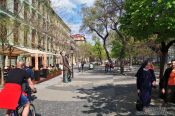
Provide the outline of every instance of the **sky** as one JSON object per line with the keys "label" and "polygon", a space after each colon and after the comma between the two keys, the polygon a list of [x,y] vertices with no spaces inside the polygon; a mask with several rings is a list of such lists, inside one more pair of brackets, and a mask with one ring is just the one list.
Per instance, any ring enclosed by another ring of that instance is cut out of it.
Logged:
{"label": "sky", "polygon": [[83,5],[90,6],[92,6],[95,0],[51,0],[52,6],[55,11],[63,20],[71,29],[71,34],[75,34],[79,33],[79,30],[82,22],[82,18],[81,9]]}

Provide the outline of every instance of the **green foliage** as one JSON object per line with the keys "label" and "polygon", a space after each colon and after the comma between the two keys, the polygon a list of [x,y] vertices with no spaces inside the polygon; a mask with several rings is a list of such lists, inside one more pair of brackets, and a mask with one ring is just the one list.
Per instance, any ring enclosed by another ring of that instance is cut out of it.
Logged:
{"label": "green foliage", "polygon": [[111,54],[112,58],[118,58],[120,56],[120,52],[122,48],[122,46],[121,42],[117,41],[118,40],[113,40],[112,45]]}
{"label": "green foliage", "polygon": [[83,43],[79,45],[79,51],[80,55],[78,56],[83,56],[81,57],[86,58],[92,55],[92,45],[89,43]]}
{"label": "green foliage", "polygon": [[101,60],[105,59],[105,51],[102,45],[102,44],[99,39],[95,39],[94,42],[95,42],[95,46],[94,44],[92,51],[93,49],[93,52],[94,58],[100,60],[101,58]]}
{"label": "green foliage", "polygon": [[174,14],[175,8],[175,1],[173,0],[130,0],[126,0],[125,3],[125,7],[124,5],[125,11],[126,11],[124,15],[121,19],[121,29],[128,34],[137,38],[143,39],[144,38],[148,38],[155,34],[157,34],[159,39],[159,41],[165,41],[170,38],[175,36],[175,12]]}

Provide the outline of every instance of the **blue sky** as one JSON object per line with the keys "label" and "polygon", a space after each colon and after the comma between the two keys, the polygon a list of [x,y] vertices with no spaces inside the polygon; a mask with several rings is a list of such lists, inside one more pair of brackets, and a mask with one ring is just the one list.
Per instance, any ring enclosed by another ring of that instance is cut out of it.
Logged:
{"label": "blue sky", "polygon": [[79,33],[79,29],[81,25],[82,21],[81,8],[83,5],[92,6],[95,0],[51,0],[52,6],[53,8],[56,12],[64,21],[67,25],[71,28],[72,32],[71,34],[74,34]]}

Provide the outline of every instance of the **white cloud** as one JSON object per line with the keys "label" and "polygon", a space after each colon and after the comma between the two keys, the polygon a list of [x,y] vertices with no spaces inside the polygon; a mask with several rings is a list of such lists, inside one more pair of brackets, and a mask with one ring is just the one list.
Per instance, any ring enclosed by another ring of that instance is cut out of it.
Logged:
{"label": "white cloud", "polygon": [[94,5],[93,4],[95,0],[51,0],[52,6],[52,7],[57,8],[65,8],[71,10],[74,8],[76,8],[76,5],[85,4],[88,6]]}
{"label": "white cloud", "polygon": [[88,6],[92,6],[95,0],[71,0],[77,3],[78,4],[86,4]]}
{"label": "white cloud", "polygon": [[79,33],[79,31],[81,24],[76,24],[68,23],[69,27],[71,28],[72,32],[71,31],[72,34]]}
{"label": "white cloud", "polygon": [[76,4],[72,3],[71,0],[51,0],[52,6],[54,8],[63,8],[70,9],[70,10],[74,8],[76,8]]}
{"label": "white cloud", "polygon": [[72,30],[71,34],[75,34],[79,33],[79,31],[81,24],[82,20],[81,22],[81,16],[79,10],[79,9],[81,5],[92,6],[95,0],[51,0],[51,3],[53,8],[57,13],[71,29]]}

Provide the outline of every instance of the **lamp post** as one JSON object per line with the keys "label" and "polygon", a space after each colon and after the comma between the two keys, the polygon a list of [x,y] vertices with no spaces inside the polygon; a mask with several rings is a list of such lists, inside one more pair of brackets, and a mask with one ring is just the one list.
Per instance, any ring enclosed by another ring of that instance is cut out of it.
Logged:
{"label": "lamp post", "polygon": [[74,50],[72,46],[71,45],[71,49],[69,50],[71,50],[72,62],[72,78],[74,78],[73,67],[73,56]]}

